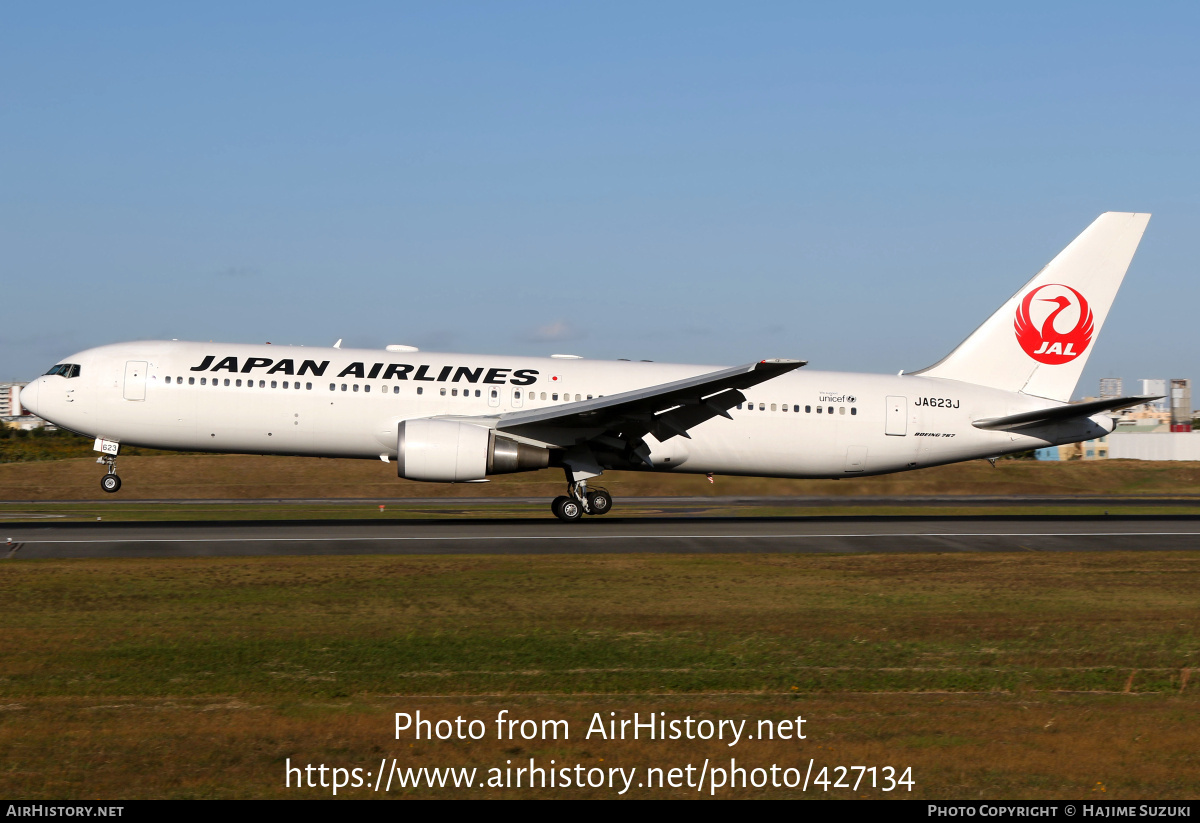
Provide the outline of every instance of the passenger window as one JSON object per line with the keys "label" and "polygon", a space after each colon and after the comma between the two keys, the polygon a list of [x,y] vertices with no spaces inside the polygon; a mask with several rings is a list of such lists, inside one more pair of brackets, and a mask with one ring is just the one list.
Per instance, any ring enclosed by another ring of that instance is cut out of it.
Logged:
{"label": "passenger window", "polygon": [[364,391],[365,393],[369,393],[371,389],[369,384],[365,384],[367,385],[364,385]]}
{"label": "passenger window", "polygon": [[744,403],[739,403],[736,408],[739,410],[742,410],[743,408]]}
{"label": "passenger window", "polygon": [[444,387],[440,389],[440,394],[441,396],[445,396],[447,391]]}
{"label": "passenger window", "polygon": [[230,384],[230,379],[226,378],[222,381],[225,386],[229,386]]}
{"label": "passenger window", "polygon": [[188,380],[188,384],[190,385],[194,385],[195,381],[195,377],[189,377]]}
{"label": "passenger window", "polygon": [[235,386],[237,387],[241,387],[242,385],[242,380],[238,378],[235,382]]}
{"label": "passenger window", "polygon": [[518,390],[514,390],[514,399],[519,400],[521,399],[521,392],[518,388]]}
{"label": "passenger window", "polygon": [[312,390],[313,386],[312,382],[308,382],[307,384],[306,382],[306,390]]}
{"label": "passenger window", "polygon": [[552,401],[557,401],[559,396],[558,393],[553,393],[551,397]]}
{"label": "passenger window", "polygon": [[453,396],[457,396],[458,394],[458,390],[456,389],[452,389],[451,391],[451,395]]}
{"label": "passenger window", "polygon": [[827,413],[832,414],[833,414],[834,410],[832,406],[828,406],[830,407],[827,407]]}
{"label": "passenger window", "polygon": [[546,392],[541,392],[540,397],[541,400],[546,400],[547,394],[546,396]]}
{"label": "passenger window", "polygon": [[171,385],[171,377],[169,376],[168,375],[165,379],[165,383],[169,385],[170,383]]}
{"label": "passenger window", "polygon": [[805,409],[805,413],[811,413],[811,406],[806,404]]}
{"label": "passenger window", "polygon": [[399,392],[399,386],[397,385],[398,386],[393,386],[393,394],[398,394]]}
{"label": "passenger window", "polygon": [[341,384],[340,389],[343,392],[347,391],[348,387],[347,384]]}
{"label": "passenger window", "polygon": [[780,409],[784,412],[788,412],[788,405],[786,404],[782,404]]}
{"label": "passenger window", "polygon": [[593,399],[593,397],[591,394],[587,394],[589,395],[586,395],[586,399],[589,400]]}
{"label": "passenger window", "polygon": [[498,398],[499,394],[499,393],[498,389],[491,389],[490,392],[490,397],[494,399],[494,398]]}
{"label": "passenger window", "polygon": [[360,387],[359,388],[359,384],[353,384],[353,390],[354,392],[358,392]]}
{"label": "passenger window", "polygon": [[336,384],[332,383],[328,385],[331,392],[336,390]]}
{"label": "passenger window", "polygon": [[798,413],[799,411],[799,405],[794,405],[793,408],[793,412]]}
{"label": "passenger window", "polygon": [[770,406],[770,410],[774,412],[775,411],[777,411],[777,404],[773,403]]}
{"label": "passenger window", "polygon": [[844,415],[845,415],[846,409],[845,407],[839,407],[839,414]]}
{"label": "passenger window", "polygon": [[856,415],[856,407],[851,407],[850,412],[852,416]]}
{"label": "passenger window", "polygon": [[206,378],[202,377],[200,380],[200,384],[203,385],[207,385],[207,383]]}
{"label": "passenger window", "polygon": [[765,404],[763,403],[759,403],[758,408],[761,411],[765,411]]}
{"label": "passenger window", "polygon": [[819,406],[816,408],[816,412],[819,414],[823,413],[823,407]]}
{"label": "passenger window", "polygon": [[266,386],[266,381],[264,380],[259,380],[258,385],[259,388],[265,388]]}

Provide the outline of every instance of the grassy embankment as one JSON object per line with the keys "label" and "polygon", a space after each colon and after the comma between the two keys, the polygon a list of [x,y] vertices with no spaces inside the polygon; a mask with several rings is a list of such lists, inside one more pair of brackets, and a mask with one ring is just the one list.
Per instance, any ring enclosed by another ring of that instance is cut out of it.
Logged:
{"label": "grassy embankment", "polygon": [[[0,650],[0,795],[27,798],[326,796],[329,790],[284,790],[284,759],[375,770],[383,756],[402,765],[504,767],[505,761],[640,767],[729,762],[745,765],[912,765],[920,798],[1179,798],[1200,796],[1200,622],[1200,553],[897,556],[318,557],[1,563],[0,596],[9,616]],[[592,712],[745,719],[807,717],[806,741],[666,742],[583,740]],[[418,709],[428,718],[483,718],[489,739],[467,743],[394,740],[392,712]],[[502,708],[519,718],[567,718],[572,732],[569,741],[495,741],[492,721]],[[796,789],[738,789],[731,796],[795,796]],[[599,790],[533,791],[532,796],[614,796]],[[694,789],[635,790],[633,796],[696,796]],[[492,792],[445,789],[404,794],[486,796]]]}

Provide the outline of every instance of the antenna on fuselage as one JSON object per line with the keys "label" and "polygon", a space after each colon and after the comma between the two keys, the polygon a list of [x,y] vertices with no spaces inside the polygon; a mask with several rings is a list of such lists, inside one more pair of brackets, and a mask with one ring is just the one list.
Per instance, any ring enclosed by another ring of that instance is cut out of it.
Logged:
{"label": "antenna on fuselage", "polygon": [[341,349],[342,340],[340,337],[333,346],[333,348],[337,349]]}

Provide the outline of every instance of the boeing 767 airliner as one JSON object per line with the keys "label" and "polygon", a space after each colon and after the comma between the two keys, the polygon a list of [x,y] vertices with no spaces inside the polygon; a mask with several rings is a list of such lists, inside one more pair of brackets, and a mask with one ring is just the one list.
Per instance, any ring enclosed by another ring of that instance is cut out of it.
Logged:
{"label": "boeing 767 airliner", "polygon": [[803,370],[804,360],[768,359],[732,368],[640,362],[426,353],[405,345],[376,350],[150,341],[105,345],[70,356],[21,391],[21,401],[30,411],[64,428],[93,437],[107,471],[100,484],[107,493],[121,489],[116,464],[121,445],[215,452],[366,458],[395,462],[399,477],[429,482],[472,482],[497,474],[562,467],[568,490],[551,508],[564,522],[609,512],[613,501],[605,490],[587,484],[608,469],[799,478],[843,478],[896,472],[1092,439],[1113,430],[1112,412],[1153,398],[1125,397],[1070,405],[1069,401],[1149,219],[1148,213],[1104,213],[944,359],[926,369],[894,376]]}

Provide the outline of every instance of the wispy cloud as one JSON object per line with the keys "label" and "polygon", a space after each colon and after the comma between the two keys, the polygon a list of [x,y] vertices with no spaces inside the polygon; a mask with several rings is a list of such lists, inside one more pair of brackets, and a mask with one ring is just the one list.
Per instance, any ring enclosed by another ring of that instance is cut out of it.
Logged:
{"label": "wispy cloud", "polygon": [[539,343],[546,342],[559,342],[577,340],[586,337],[586,331],[574,327],[563,321],[559,320],[548,324],[537,327],[520,336],[522,341]]}

